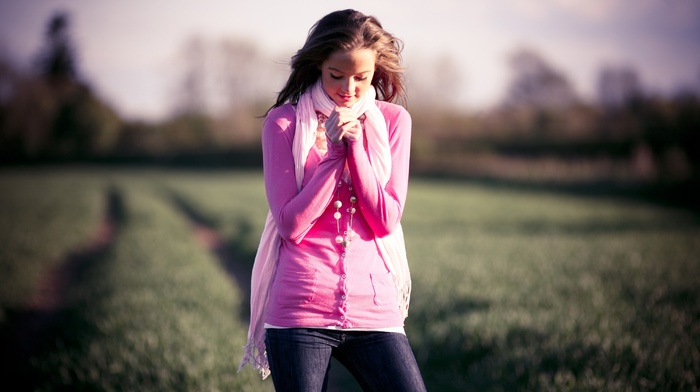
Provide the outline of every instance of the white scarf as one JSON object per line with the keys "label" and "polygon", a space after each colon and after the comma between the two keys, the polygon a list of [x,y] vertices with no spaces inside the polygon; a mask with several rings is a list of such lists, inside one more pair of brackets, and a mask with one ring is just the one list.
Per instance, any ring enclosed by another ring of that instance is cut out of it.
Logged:
{"label": "white scarf", "polygon": [[[246,349],[239,371],[248,363],[261,372],[263,379],[271,373],[265,351],[265,334],[264,321],[270,289],[270,285],[276,269],[281,240],[271,213],[268,213],[253,267],[251,282],[251,316]],[[328,117],[337,105],[325,93],[320,79],[303,94],[296,106],[296,127],[292,147],[294,159],[296,183],[299,191],[303,180],[304,168],[308,154],[316,139],[315,133],[318,123],[316,110]],[[385,118],[375,103],[376,91],[371,87],[366,94],[351,108],[356,118],[365,115],[365,136],[368,141],[369,156],[375,175],[381,184],[386,185],[391,175],[391,154],[387,127]],[[398,302],[403,317],[407,317],[411,287],[410,274],[406,254],[402,228],[400,223],[396,230],[385,238],[374,238],[386,265],[392,274],[396,286]]]}

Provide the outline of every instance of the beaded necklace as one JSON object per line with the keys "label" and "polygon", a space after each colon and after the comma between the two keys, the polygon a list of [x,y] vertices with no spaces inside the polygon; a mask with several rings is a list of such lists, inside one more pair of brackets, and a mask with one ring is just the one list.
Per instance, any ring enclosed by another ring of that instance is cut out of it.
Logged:
{"label": "beaded necklace", "polygon": [[[350,207],[345,210],[349,213],[349,221],[347,230],[344,230],[341,236],[340,224],[340,220],[342,216],[340,210],[343,205],[339,196],[341,186],[343,181],[342,180],[338,182],[336,197],[333,205],[336,209],[334,216],[336,222],[337,232],[338,234],[335,239],[335,243],[341,244],[344,248],[348,248],[354,236],[354,233],[352,229],[353,223],[353,218],[356,211],[355,204],[357,200],[356,196],[352,193],[349,199],[350,203]],[[354,189],[350,185],[349,190],[351,191]]]}

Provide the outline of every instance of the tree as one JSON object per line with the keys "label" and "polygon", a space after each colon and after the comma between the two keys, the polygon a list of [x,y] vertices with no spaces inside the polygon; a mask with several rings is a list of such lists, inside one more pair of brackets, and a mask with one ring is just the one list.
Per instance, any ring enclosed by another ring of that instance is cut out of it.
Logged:
{"label": "tree", "polygon": [[121,121],[113,110],[95,95],[88,84],[79,80],[75,50],[70,37],[70,16],[64,12],[56,12],[47,23],[44,44],[35,58],[35,67],[30,72],[6,66],[7,62],[0,61],[0,156],[7,161],[15,161],[41,159],[68,159],[83,158],[108,151],[117,142]]}
{"label": "tree", "polygon": [[248,144],[259,141],[260,116],[271,103],[273,93],[282,83],[287,74],[277,71],[271,62],[266,62],[258,47],[253,42],[235,37],[211,40],[199,37],[189,39],[180,51],[177,62],[180,66],[174,72],[175,99],[171,118],[166,123],[167,128],[177,130],[172,132],[179,140],[178,144],[190,148]]}
{"label": "tree", "polygon": [[411,66],[407,69],[406,76],[410,93],[410,101],[420,107],[432,111],[451,111],[458,105],[463,90],[464,78],[460,65],[451,54],[446,53],[435,57],[423,57],[419,59],[411,59]]}
{"label": "tree", "polygon": [[437,98],[442,102],[444,102],[449,105],[454,105],[458,101],[463,84],[463,79],[459,65],[451,55],[445,54],[438,58],[434,68],[435,78],[435,85],[438,94]]}
{"label": "tree", "polygon": [[598,81],[598,98],[602,107],[607,110],[616,110],[621,109],[642,98],[643,91],[639,77],[635,69],[628,66],[623,66],[611,67],[609,66],[602,69],[599,74]]}
{"label": "tree", "polygon": [[205,115],[208,108],[208,103],[207,78],[209,74],[207,66],[208,51],[205,41],[199,37],[192,37],[186,43],[180,53],[177,63],[182,65],[181,72],[176,86],[175,101],[175,108],[174,110],[176,115]]}
{"label": "tree", "polygon": [[70,18],[68,14],[62,11],[58,11],[52,16],[47,26],[45,38],[46,40],[46,47],[42,50],[37,58],[37,63],[40,74],[54,80],[75,80],[78,75],[74,51],[72,41],[70,34]]}
{"label": "tree", "polygon": [[242,107],[249,106],[256,101],[261,93],[260,86],[270,79],[270,75],[266,74],[268,70],[262,63],[257,47],[251,43],[243,40],[227,39],[221,43],[219,52],[220,60],[219,69],[226,102],[227,109],[238,109]]}
{"label": "tree", "polygon": [[542,56],[530,49],[520,49],[511,56],[510,61],[513,77],[508,88],[505,102],[506,106],[529,106],[544,109],[555,109],[568,107],[578,102],[577,94],[564,74],[548,64]]}

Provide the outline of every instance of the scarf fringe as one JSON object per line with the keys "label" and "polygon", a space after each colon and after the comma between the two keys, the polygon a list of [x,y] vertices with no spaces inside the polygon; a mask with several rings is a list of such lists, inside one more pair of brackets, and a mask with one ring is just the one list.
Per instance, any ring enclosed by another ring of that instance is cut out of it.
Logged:
{"label": "scarf fringe", "polygon": [[265,350],[265,344],[262,342],[253,343],[252,342],[243,346],[245,353],[238,369],[238,373],[242,371],[246,364],[250,364],[254,369],[258,370],[261,375],[263,380],[267,378],[271,374]]}

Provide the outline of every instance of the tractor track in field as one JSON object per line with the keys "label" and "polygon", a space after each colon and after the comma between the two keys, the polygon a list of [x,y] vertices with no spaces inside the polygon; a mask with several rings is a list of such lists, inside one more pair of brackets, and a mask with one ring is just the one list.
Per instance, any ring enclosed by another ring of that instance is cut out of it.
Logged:
{"label": "tractor track in field", "polygon": [[110,189],[106,196],[105,211],[102,218],[89,241],[82,246],[68,253],[41,275],[36,289],[21,308],[8,310],[6,323],[0,331],[0,368],[6,375],[5,380],[19,379],[28,369],[30,360],[44,344],[51,344],[51,328],[60,320],[61,312],[69,306],[67,295],[70,287],[78,281],[80,272],[85,266],[105,253],[114,241],[123,212],[123,207],[120,193]]}
{"label": "tractor track in field", "polygon": [[250,293],[250,271],[245,268],[238,262],[238,258],[217,230],[213,228],[197,222],[191,222],[191,227],[196,240],[200,245],[206,248],[219,259],[220,262],[224,267],[229,276],[241,291],[247,303],[249,301]]}
{"label": "tractor track in field", "polygon": [[242,255],[235,244],[227,240],[204,215],[195,208],[186,200],[174,192],[170,194],[170,199],[174,206],[183,216],[189,225],[196,242],[212,254],[224,269],[231,283],[240,290],[242,296],[240,318],[246,324],[249,319],[252,263],[246,263],[241,260],[255,256],[247,255]]}

